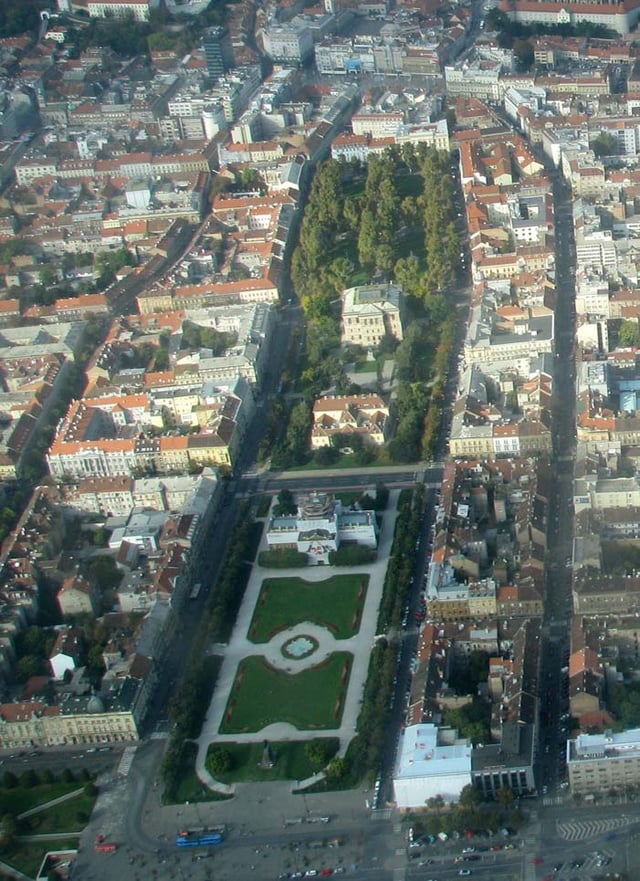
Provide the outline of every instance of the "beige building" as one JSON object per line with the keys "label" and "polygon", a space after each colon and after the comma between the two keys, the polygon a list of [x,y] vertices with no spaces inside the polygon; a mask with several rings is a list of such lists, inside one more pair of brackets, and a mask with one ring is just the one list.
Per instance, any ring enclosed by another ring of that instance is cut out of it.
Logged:
{"label": "beige building", "polygon": [[314,450],[331,444],[333,437],[337,435],[360,436],[365,444],[379,446],[385,442],[389,415],[388,407],[378,394],[339,396],[324,396],[315,402],[313,410],[313,423],[311,435],[311,446]]}
{"label": "beige building", "polygon": [[343,292],[342,303],[342,344],[353,344],[366,348],[377,347],[387,335],[400,341],[403,337],[401,310],[402,290],[398,285],[388,284],[368,285],[349,288]]}
{"label": "beige building", "polygon": [[172,290],[165,288],[157,288],[141,292],[136,299],[140,314],[151,314],[155,312],[172,311],[174,307],[173,305]]}
{"label": "beige building", "polygon": [[492,578],[465,584],[452,581],[428,595],[427,600],[427,613],[430,619],[441,621],[457,621],[467,619],[495,618],[497,612],[496,585]]}
{"label": "beige building", "polygon": [[112,18],[121,19],[130,17],[137,22],[143,22],[149,20],[150,9],[152,5],[151,0],[99,0],[96,2],[89,0],[87,8],[90,17],[103,18]]}
{"label": "beige building", "polygon": [[636,575],[624,575],[612,574],[606,575],[599,571],[593,571],[587,568],[582,568],[574,572],[573,583],[573,605],[575,614],[586,615],[640,615],[640,577]]}
{"label": "beige building", "polygon": [[619,788],[640,783],[640,729],[636,728],[614,733],[610,730],[600,734],[582,734],[567,743],[567,764],[571,793],[594,794],[605,792],[612,788]]}
{"label": "beige building", "polygon": [[141,685],[138,680],[127,678],[121,684],[120,693],[107,711],[100,698],[95,695],[78,697],[71,695],[60,705],[50,706],[40,701],[0,704],[0,749],[19,749],[54,746],[135,741],[139,738],[137,720],[136,698]]}

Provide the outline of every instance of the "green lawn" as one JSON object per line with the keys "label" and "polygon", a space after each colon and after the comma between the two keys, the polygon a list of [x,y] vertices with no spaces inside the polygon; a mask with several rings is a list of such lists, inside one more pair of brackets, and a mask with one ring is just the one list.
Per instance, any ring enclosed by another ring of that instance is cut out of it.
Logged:
{"label": "green lawn", "polygon": [[291,674],[272,668],[262,656],[246,657],[239,665],[219,733],[226,734],[257,732],[274,722],[288,722],[298,729],[335,729],[339,727],[348,686],[352,655],[346,652],[336,652],[320,665],[296,674]]}
{"label": "green lawn", "polygon": [[67,801],[50,807],[28,818],[23,822],[26,828],[24,834],[60,834],[72,832],[80,832],[87,823],[93,809],[96,797],[82,794]]}
{"label": "green lawn", "polygon": [[78,837],[69,839],[59,839],[42,842],[20,842],[16,840],[0,852],[0,858],[33,879],[41,864],[45,854],[50,851],[78,850]]}
{"label": "green lawn", "polygon": [[364,493],[357,491],[346,492],[336,492],[333,494],[335,498],[341,501],[343,506],[347,508],[360,501]]}
{"label": "green lawn", "polygon": [[186,802],[193,803],[226,800],[231,797],[211,790],[201,783],[195,772],[195,761],[198,748],[196,743],[186,743],[184,753],[184,759],[181,770],[181,779],[174,800],[163,800],[163,804],[182,804]]}
{"label": "green lawn", "polygon": [[[309,741],[273,741],[270,745],[275,762],[272,768],[260,768],[263,752],[263,745],[261,741],[252,743],[229,743],[219,744],[231,755],[232,765],[230,772],[215,775],[207,763],[207,768],[214,777],[224,783],[232,783],[250,781],[303,780],[313,775],[319,768],[310,762],[305,752],[305,748]],[[337,738],[335,739],[336,751],[338,744]]]}
{"label": "green lawn", "polygon": [[261,518],[266,517],[269,513],[270,508],[272,499],[270,495],[263,495],[259,500],[257,506],[256,513],[256,517]]}
{"label": "green lawn", "polygon": [[28,810],[76,790],[82,789],[86,782],[77,780],[69,783],[59,782],[48,784],[41,784],[31,787],[0,787],[0,816],[6,813],[10,813],[15,816]]}
{"label": "green lawn", "polygon": [[263,582],[249,630],[249,639],[255,643],[266,643],[279,631],[303,622],[310,622],[328,627],[337,639],[346,639],[358,633],[369,580],[368,574],[335,575],[321,582],[309,582],[297,577],[267,578]]}
{"label": "green lawn", "polygon": [[376,374],[378,369],[377,361],[361,361],[355,363],[355,373],[372,373]]}

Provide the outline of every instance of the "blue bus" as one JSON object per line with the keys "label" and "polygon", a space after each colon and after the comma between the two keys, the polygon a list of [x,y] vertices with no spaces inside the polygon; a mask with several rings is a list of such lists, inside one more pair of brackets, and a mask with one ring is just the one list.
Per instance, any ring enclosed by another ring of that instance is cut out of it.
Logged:
{"label": "blue bus", "polygon": [[220,831],[205,829],[193,829],[189,830],[180,831],[176,839],[176,845],[179,847],[190,847],[219,845],[223,840],[223,835]]}

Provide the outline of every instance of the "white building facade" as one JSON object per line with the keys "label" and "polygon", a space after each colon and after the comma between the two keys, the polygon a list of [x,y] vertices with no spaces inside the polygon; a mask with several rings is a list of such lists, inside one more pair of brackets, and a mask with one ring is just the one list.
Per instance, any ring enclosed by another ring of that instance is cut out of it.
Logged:
{"label": "white building facade", "polygon": [[418,724],[406,728],[402,736],[394,777],[394,791],[397,807],[401,809],[423,808],[431,797],[441,796],[447,804],[457,802],[463,788],[471,783],[471,769],[472,747],[469,739],[459,739],[456,732],[451,729],[440,729],[434,724]]}

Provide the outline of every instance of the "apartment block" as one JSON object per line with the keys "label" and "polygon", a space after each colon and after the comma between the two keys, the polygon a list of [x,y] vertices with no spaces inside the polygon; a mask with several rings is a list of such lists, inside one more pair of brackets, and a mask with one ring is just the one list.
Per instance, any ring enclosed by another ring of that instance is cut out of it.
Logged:
{"label": "apartment block", "polygon": [[570,786],[573,794],[590,795],[597,795],[614,788],[623,789],[627,786],[637,786],[640,782],[640,729],[628,729],[620,732],[606,731],[602,734],[580,734],[577,738],[567,741],[567,766]]}

